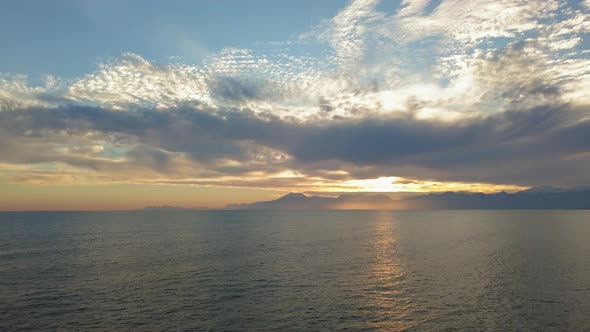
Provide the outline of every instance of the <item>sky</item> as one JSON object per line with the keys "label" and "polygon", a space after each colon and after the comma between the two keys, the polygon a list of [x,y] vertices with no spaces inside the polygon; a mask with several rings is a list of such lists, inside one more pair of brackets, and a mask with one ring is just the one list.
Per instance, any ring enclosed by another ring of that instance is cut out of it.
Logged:
{"label": "sky", "polygon": [[0,210],[88,210],[133,209],[148,205],[217,206],[275,198],[290,191],[331,195],[347,192],[412,193],[454,191],[494,192],[516,191],[535,186],[577,187],[590,185],[590,0],[489,1],[429,0],[280,1],[262,0],[169,1],[5,0],[0,6]]}

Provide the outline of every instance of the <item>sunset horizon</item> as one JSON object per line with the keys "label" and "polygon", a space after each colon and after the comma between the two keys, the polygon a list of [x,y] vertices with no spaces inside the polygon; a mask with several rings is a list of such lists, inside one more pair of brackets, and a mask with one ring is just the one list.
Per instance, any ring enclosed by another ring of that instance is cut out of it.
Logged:
{"label": "sunset horizon", "polygon": [[590,208],[590,0],[0,0],[0,331],[590,331]]}
{"label": "sunset horizon", "polygon": [[[248,14],[220,13],[216,7],[180,2],[172,6],[136,6],[105,1],[31,6],[7,2],[5,13],[12,12],[0,28],[11,32],[11,46],[0,57],[0,184],[0,210],[71,209],[131,209],[150,204],[213,206],[271,198],[289,192],[433,192],[460,191],[483,192],[516,191],[538,186],[572,187],[590,185],[588,142],[590,93],[588,46],[588,2],[472,3],[469,7],[457,2],[404,1],[400,3],[371,0],[298,3],[291,12],[266,1],[262,7],[225,1]],[[16,18],[28,13],[38,15],[44,31],[28,29]],[[26,40],[59,35],[59,43]],[[84,19],[90,23],[71,30],[66,25]],[[194,9],[192,18],[180,3]],[[275,24],[288,16],[288,25]],[[76,46],[61,54],[68,45]]]}

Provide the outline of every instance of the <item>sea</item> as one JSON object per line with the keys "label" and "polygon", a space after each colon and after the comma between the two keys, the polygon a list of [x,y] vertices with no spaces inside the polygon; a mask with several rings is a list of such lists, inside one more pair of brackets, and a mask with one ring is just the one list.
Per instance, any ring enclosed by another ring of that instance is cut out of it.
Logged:
{"label": "sea", "polygon": [[0,331],[83,330],[118,331],[370,331],[590,331],[590,211],[449,210],[445,211],[146,211],[122,212],[0,212]]}

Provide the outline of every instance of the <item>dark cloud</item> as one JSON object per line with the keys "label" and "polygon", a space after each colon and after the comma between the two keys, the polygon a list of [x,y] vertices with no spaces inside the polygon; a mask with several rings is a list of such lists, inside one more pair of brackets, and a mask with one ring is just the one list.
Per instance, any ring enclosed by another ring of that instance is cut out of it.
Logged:
{"label": "dark cloud", "polygon": [[328,113],[333,111],[334,109],[334,108],[331,104],[330,100],[322,96],[321,95],[318,99],[318,105],[321,111],[324,112]]}
{"label": "dark cloud", "polygon": [[[400,176],[417,179],[490,182],[494,183],[576,185],[590,182],[587,170],[580,165],[588,165],[590,146],[590,121],[580,118],[589,111],[564,105],[503,112],[485,117],[451,123],[420,120],[410,117],[330,121],[316,123],[290,122],[274,117],[262,117],[247,110],[234,109],[214,112],[183,108],[160,112],[148,109],[135,111],[118,112],[89,107],[69,107],[50,109],[30,109],[0,113],[1,145],[2,161],[27,163],[47,161],[61,161],[75,165],[98,168],[96,161],[49,152],[51,146],[56,147],[78,139],[89,131],[98,132],[118,141],[136,142],[127,157],[137,164],[164,172],[176,172],[170,166],[173,154],[182,154],[207,167],[216,175],[287,169],[296,169],[303,173],[326,178]],[[244,162],[237,166],[217,165],[223,158]],[[347,170],[351,175],[336,175],[328,173],[335,170]]]}
{"label": "dark cloud", "polygon": [[221,76],[210,79],[208,82],[208,86],[211,96],[217,100],[229,102],[242,102],[252,100],[260,100],[268,97],[266,94],[266,90],[263,83],[252,79],[246,79],[229,76]]}

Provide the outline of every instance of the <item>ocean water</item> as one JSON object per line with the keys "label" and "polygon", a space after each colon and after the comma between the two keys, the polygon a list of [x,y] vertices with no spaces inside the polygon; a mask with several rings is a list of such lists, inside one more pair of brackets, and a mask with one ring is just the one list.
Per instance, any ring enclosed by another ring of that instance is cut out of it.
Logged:
{"label": "ocean water", "polygon": [[269,330],[397,330],[582,331],[590,329],[590,211],[271,211],[203,211],[151,212],[76,212],[0,213],[0,330],[216,330],[264,331]]}

